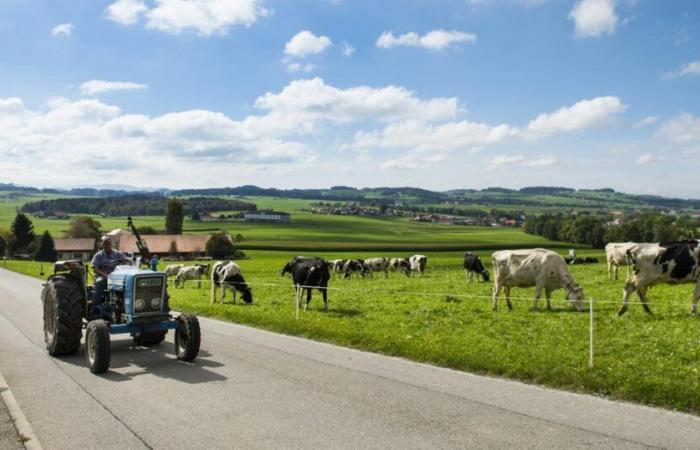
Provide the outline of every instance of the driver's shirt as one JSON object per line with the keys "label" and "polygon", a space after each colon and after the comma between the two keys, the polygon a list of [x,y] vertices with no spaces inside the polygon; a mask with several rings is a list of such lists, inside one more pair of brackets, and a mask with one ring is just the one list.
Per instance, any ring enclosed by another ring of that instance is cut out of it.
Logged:
{"label": "driver's shirt", "polygon": [[94,255],[91,263],[92,267],[100,270],[106,273],[111,273],[115,268],[117,264],[109,264],[114,261],[121,262],[125,262],[126,258],[124,254],[118,251],[114,250],[108,253],[104,250],[101,250]]}

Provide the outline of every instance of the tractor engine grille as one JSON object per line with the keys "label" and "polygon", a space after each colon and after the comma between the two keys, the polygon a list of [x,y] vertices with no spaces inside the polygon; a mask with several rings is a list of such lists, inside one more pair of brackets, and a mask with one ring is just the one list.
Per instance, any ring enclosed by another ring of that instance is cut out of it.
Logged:
{"label": "tractor engine grille", "polygon": [[[138,278],[136,281],[136,285],[134,294],[134,311],[135,315],[156,313],[161,311],[163,307],[164,287],[163,283],[164,281],[162,277],[149,277],[145,278]],[[139,308],[141,300],[146,304],[141,308]]]}

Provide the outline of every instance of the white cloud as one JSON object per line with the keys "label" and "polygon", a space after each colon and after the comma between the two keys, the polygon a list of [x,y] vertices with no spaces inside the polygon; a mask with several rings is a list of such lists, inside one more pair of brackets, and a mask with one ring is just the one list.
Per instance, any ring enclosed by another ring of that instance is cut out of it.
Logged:
{"label": "white cloud", "polygon": [[292,73],[303,72],[307,73],[312,72],[315,68],[315,64],[309,63],[303,64],[299,62],[291,62],[287,64],[287,68],[288,72]]}
{"label": "white cloud", "polygon": [[268,15],[269,11],[261,6],[261,0],[154,0],[153,6],[149,8],[143,1],[133,0],[118,0],[107,7],[106,12],[108,19],[127,25],[136,23],[140,15],[144,15],[146,28],[174,34],[190,31],[194,32],[201,36],[226,35],[232,26],[251,26],[259,19]]}
{"label": "white cloud", "polygon": [[125,25],[130,25],[136,23],[141,15],[149,9],[144,2],[140,0],[118,0],[108,6],[106,10],[106,17],[110,20]]}
{"label": "white cloud", "polygon": [[578,102],[573,105],[561,108],[551,113],[544,113],[539,115],[529,123],[527,129],[531,134],[536,136],[553,134],[559,132],[566,132],[579,130],[600,125],[610,120],[617,114],[623,112],[627,108],[618,97],[609,96],[583,100]]}
{"label": "white cloud", "polygon": [[376,46],[380,48],[387,49],[399,46],[420,47],[432,50],[442,50],[455,44],[462,43],[472,43],[476,41],[477,37],[475,34],[467,33],[454,30],[450,31],[438,29],[429,32],[421,36],[415,32],[411,32],[395,36],[392,31],[387,32],[383,32],[376,42]]}
{"label": "white cloud", "polygon": [[342,44],[343,46],[342,54],[346,57],[351,57],[355,52],[355,48],[351,45],[344,41]]}
{"label": "white cloud", "polygon": [[100,80],[91,80],[81,84],[80,88],[82,95],[93,95],[106,92],[118,90],[140,90],[147,89],[147,85],[127,81],[127,82],[110,81]]}
{"label": "white cloud", "polygon": [[663,75],[664,78],[669,79],[677,78],[687,76],[696,76],[700,75],[700,60],[698,61],[694,61],[684,64],[676,71],[668,72]]}
{"label": "white cloud", "polygon": [[333,44],[332,43],[331,39],[326,36],[317,36],[307,30],[303,30],[294,36],[286,43],[284,52],[286,56],[296,58],[304,58],[310,55],[316,55],[324,51]]}
{"label": "white cloud", "polygon": [[576,35],[580,37],[598,37],[604,34],[613,34],[617,28],[618,18],[615,12],[615,5],[614,0],[579,0],[574,6],[569,14],[569,18],[574,21]]}
{"label": "white cloud", "polygon": [[700,144],[700,118],[688,113],[683,113],[676,117],[665,122],[657,133],[658,136],[663,138],[675,145],[683,146]]}
{"label": "white cloud", "polygon": [[657,116],[648,116],[644,118],[637,121],[633,123],[633,128],[638,129],[646,127],[653,124],[658,120]]}
{"label": "white cloud", "polygon": [[70,23],[64,23],[57,25],[51,30],[51,34],[54,36],[71,36],[73,32],[74,28],[74,25]]}
{"label": "white cloud", "polygon": [[424,168],[443,161],[447,159],[447,155],[438,153],[436,154],[426,156],[410,155],[395,159],[385,161],[379,165],[381,169],[407,169]]}
{"label": "white cloud", "polygon": [[487,160],[486,165],[487,170],[498,170],[514,166],[543,168],[555,166],[560,164],[560,159],[555,155],[547,154],[543,154],[530,158],[520,154],[516,155],[497,155]]}
{"label": "white cloud", "polygon": [[639,165],[644,165],[649,164],[663,160],[663,157],[649,153],[641,155],[637,158],[636,157],[635,163]]}

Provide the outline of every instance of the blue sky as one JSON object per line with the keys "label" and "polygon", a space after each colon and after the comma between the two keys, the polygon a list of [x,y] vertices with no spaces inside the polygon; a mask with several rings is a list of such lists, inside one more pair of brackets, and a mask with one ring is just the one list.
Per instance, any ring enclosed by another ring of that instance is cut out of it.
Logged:
{"label": "blue sky", "polygon": [[281,187],[325,187],[337,184],[361,186],[416,186],[434,189],[498,186],[561,185],[576,187],[611,187],[629,192],[699,197],[700,141],[700,3],[695,1],[611,0],[419,0],[385,1],[315,0],[170,0],[66,1],[0,0],[0,173],[0,181],[43,186],[65,186],[118,183],[139,186],[196,187],[250,184]]}

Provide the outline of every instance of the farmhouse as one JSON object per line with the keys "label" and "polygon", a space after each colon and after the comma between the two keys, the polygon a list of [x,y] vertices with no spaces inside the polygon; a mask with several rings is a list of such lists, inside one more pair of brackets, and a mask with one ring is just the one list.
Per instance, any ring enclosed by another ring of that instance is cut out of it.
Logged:
{"label": "farmhouse", "polygon": [[245,213],[244,217],[245,221],[250,222],[261,222],[284,223],[290,223],[290,214],[283,212],[278,212],[271,210],[260,210],[255,212],[249,212]]}
{"label": "farmhouse", "polygon": [[69,238],[65,239],[55,239],[55,247],[58,260],[76,260],[89,261],[95,252],[96,244],[96,240],[92,238]]}
{"label": "farmhouse", "polygon": [[[147,246],[150,252],[161,257],[169,256],[183,258],[193,258],[206,256],[206,244],[210,237],[209,235],[142,235],[141,237]],[[136,243],[136,238],[131,232],[123,230],[117,229],[106,234],[111,239],[115,248],[122,252],[127,253],[138,254],[138,249]]]}

